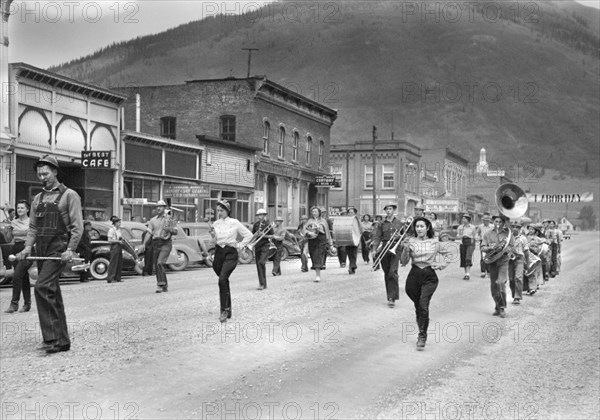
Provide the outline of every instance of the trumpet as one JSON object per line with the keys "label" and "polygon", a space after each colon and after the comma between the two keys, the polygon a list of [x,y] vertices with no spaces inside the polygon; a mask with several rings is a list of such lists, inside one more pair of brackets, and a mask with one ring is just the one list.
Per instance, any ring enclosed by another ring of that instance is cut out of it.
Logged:
{"label": "trumpet", "polygon": [[251,251],[253,251],[256,244],[264,237],[271,228],[275,227],[275,223],[273,222],[272,222],[256,232],[253,237],[252,240],[245,246]]}
{"label": "trumpet", "polygon": [[[379,266],[385,255],[389,252],[395,255],[398,247],[408,232],[413,222],[413,217],[408,217],[405,224],[401,227],[395,230],[392,234],[390,239],[383,248],[379,251],[374,259],[372,269],[373,271],[377,270]],[[401,235],[398,237],[398,236],[403,228],[404,230]],[[399,238],[395,241],[395,237]]]}

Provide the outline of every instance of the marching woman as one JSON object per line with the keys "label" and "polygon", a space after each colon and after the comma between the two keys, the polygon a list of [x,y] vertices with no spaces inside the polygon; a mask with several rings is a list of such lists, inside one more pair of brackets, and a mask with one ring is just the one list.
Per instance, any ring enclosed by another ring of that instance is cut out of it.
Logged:
{"label": "marching woman", "polygon": [[360,241],[361,247],[361,251],[363,260],[367,265],[370,260],[370,246],[371,236],[373,229],[373,223],[369,214],[365,214],[362,218],[361,223],[362,228],[363,232],[362,232]]}
{"label": "marching woman", "polygon": [[316,274],[315,282],[321,282],[320,271],[325,269],[325,265],[324,261],[327,254],[327,244],[332,248],[333,244],[327,220],[322,217],[322,211],[317,207],[315,206],[311,208],[311,214],[312,218],[307,221],[304,226],[304,234],[308,241],[308,247],[312,265],[311,269],[315,270]]}
{"label": "marching woman", "polygon": [[[14,264],[12,299],[9,308],[4,312],[11,313],[18,311],[21,312],[26,312],[30,310],[31,306],[31,291],[30,280],[28,271],[33,262],[26,260],[17,260]],[[17,203],[16,210],[17,217],[10,222],[10,227],[12,231],[14,244],[13,253],[16,254],[24,249],[30,221],[28,216],[29,212],[29,204],[26,200],[21,200]],[[22,292],[24,301],[24,305],[19,311],[18,306],[21,293]]]}
{"label": "marching woman", "polygon": [[113,225],[108,232],[108,241],[111,247],[110,264],[109,262],[107,281],[108,283],[117,282],[121,282],[122,262],[122,233],[120,228],[121,224],[121,218],[114,216],[110,218]]}
{"label": "marching woman", "polygon": [[[232,316],[230,287],[229,282],[229,277],[236,267],[238,263],[238,251],[244,248],[253,238],[253,234],[240,222],[236,219],[230,217],[231,211],[231,204],[226,200],[219,200],[216,207],[217,215],[217,220],[210,226],[209,231],[216,243],[215,252],[213,263],[213,270],[218,275],[218,279],[220,300],[220,322],[225,322]],[[238,243],[237,239],[239,235],[243,237],[242,241]]]}
{"label": "marching woman", "polygon": [[[414,236],[404,242],[400,262],[403,267],[412,259],[412,267],[406,280],[405,289],[407,295],[414,302],[417,323],[419,330],[417,348],[421,350],[425,347],[429,322],[429,305],[432,297],[438,285],[438,278],[434,270],[443,270],[448,264],[446,256],[448,255],[443,243],[435,239],[435,234],[431,221],[423,217],[418,217],[413,221],[414,231]],[[435,258],[439,255],[444,258]]]}
{"label": "marching woman", "polygon": [[462,216],[461,224],[457,230],[457,239],[461,239],[460,252],[460,267],[464,268],[465,273],[464,280],[469,280],[470,276],[470,269],[472,265],[472,256],[474,251],[475,245],[476,227],[471,224],[471,216],[467,214]]}

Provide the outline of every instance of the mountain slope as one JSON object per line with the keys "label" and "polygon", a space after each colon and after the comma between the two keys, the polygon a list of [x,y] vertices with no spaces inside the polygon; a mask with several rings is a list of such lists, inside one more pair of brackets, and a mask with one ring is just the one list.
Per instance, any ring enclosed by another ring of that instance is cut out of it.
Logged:
{"label": "mountain slope", "polygon": [[[513,3],[479,2],[480,8],[462,11],[459,18],[449,9],[441,9],[440,2],[425,2],[429,10],[437,10],[438,19],[409,6],[422,7],[422,2],[283,2],[266,6],[259,12],[243,16],[217,16],[184,25],[166,32],[114,45],[95,54],[53,69],[61,74],[111,87],[134,85],[182,83],[186,80],[245,75],[247,55],[243,47],[260,48],[252,56],[252,74],[266,74],[270,79],[338,110],[339,115],[332,132],[332,143],[369,139],[372,125],[379,128],[379,138],[406,138],[422,147],[450,146],[472,161],[477,161],[480,147],[485,147],[491,160],[503,166],[531,163],[577,175],[597,176],[600,172],[599,109],[598,11],[570,1]],[[498,18],[498,4],[502,4],[502,18]]]}

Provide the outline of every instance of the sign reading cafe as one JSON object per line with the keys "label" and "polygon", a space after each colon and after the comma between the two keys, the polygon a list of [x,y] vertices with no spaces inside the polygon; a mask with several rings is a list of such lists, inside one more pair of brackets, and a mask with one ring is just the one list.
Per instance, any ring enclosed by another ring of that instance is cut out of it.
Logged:
{"label": "sign reading cafe", "polygon": [[86,169],[107,169],[111,168],[111,151],[81,151],[81,165]]}

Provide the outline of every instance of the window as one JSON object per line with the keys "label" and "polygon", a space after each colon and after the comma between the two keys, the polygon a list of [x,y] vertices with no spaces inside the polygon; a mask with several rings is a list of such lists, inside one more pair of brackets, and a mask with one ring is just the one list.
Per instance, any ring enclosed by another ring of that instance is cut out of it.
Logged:
{"label": "window", "polygon": [[384,164],[382,170],[382,188],[385,189],[394,189],[395,187],[395,169],[393,164]]}
{"label": "window", "polygon": [[267,121],[264,122],[263,144],[263,154],[268,155],[269,153],[269,148],[270,128],[270,123]]}
{"label": "window", "polygon": [[160,121],[161,126],[160,128],[161,132],[161,136],[171,139],[176,139],[176,117],[167,116],[161,118]]}
{"label": "window", "polygon": [[220,139],[228,141],[235,141],[236,121],[235,116],[229,115],[225,115],[220,117]]}
{"label": "window", "polygon": [[312,146],[312,139],[309,135],[307,138],[306,147],[306,164],[308,167],[311,163],[311,158],[310,158]]}
{"label": "window", "polygon": [[297,162],[298,158],[298,151],[299,137],[299,133],[296,131],[294,131],[293,136],[293,151],[292,160],[295,162]]}
{"label": "window", "polygon": [[279,134],[278,153],[278,158],[283,159],[284,157],[284,149],[285,133],[285,129],[284,127],[280,127]]}
{"label": "window", "polygon": [[374,184],[373,183],[374,176],[373,171],[373,166],[371,165],[365,165],[364,186],[365,189],[373,189]]}
{"label": "window", "polygon": [[335,177],[335,185],[329,189],[335,190],[339,190],[343,189],[343,183],[342,185],[343,177],[342,172],[340,171],[336,172],[332,172],[332,176],[333,174]]}
{"label": "window", "polygon": [[324,143],[325,142],[321,141],[319,143],[319,161],[318,165],[320,169],[321,168],[323,167],[323,159],[324,147]]}

